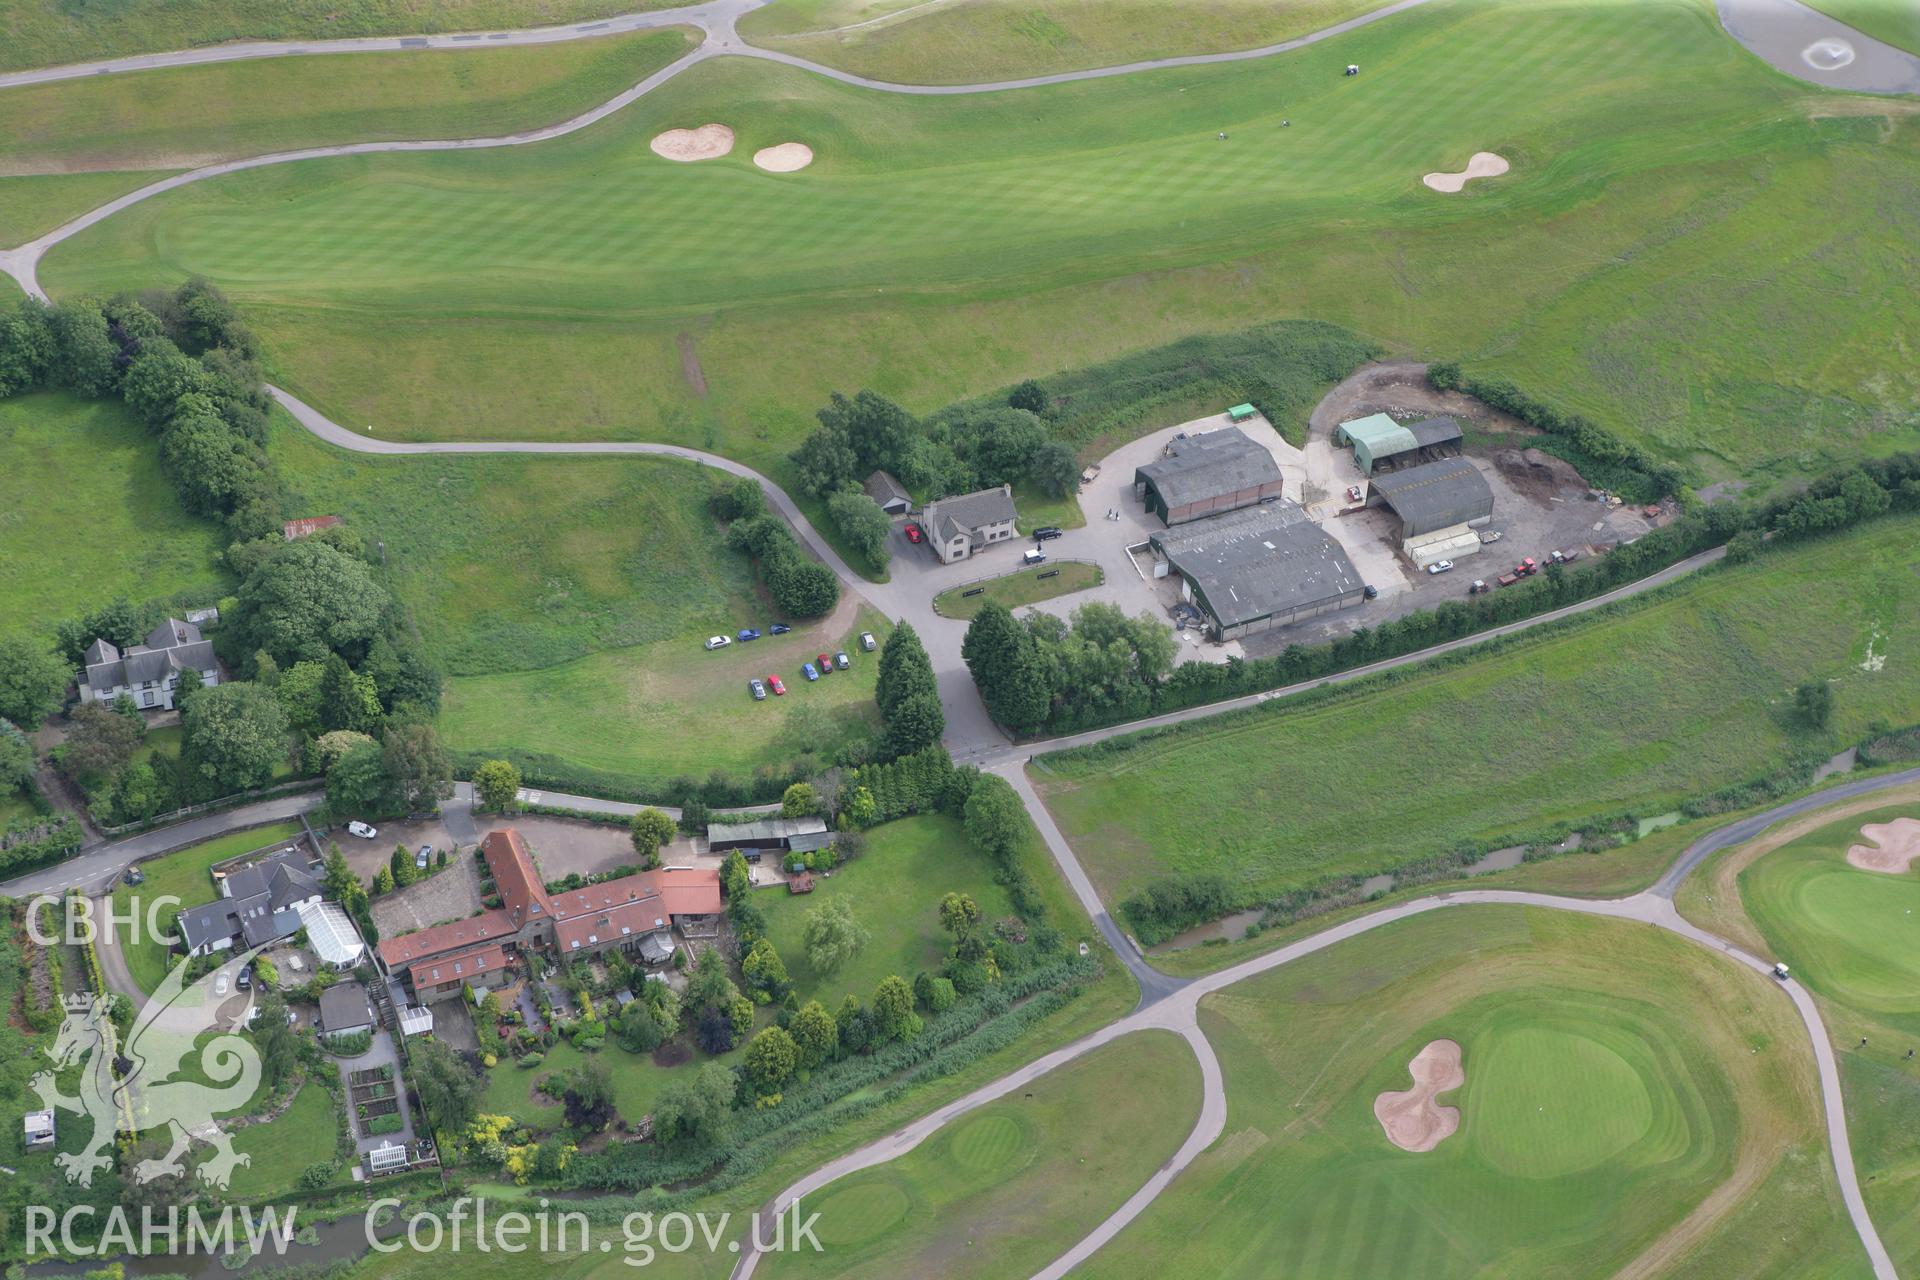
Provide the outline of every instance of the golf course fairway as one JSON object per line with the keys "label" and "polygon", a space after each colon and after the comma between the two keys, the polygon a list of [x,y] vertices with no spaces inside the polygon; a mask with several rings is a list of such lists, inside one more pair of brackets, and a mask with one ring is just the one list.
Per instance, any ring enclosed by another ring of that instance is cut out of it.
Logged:
{"label": "golf course fairway", "polygon": [[[1648,927],[1516,907],[1469,907],[1404,921],[1206,998],[1200,1019],[1223,1064],[1229,1112],[1224,1136],[1083,1271],[1088,1276],[1356,1277],[1555,1276],[1653,1272],[1699,1276],[1866,1275],[1866,1261],[1849,1227],[1827,1165],[1810,1055],[1791,1007],[1762,979]],[[1465,1083],[1437,1100],[1460,1110],[1459,1129],[1426,1152],[1403,1151],[1388,1140],[1372,1110],[1380,1093],[1407,1088],[1408,1063],[1422,1047],[1442,1038],[1459,1044]]]}
{"label": "golf course fairway", "polygon": [[1914,1274],[1920,1263],[1920,1068],[1920,870],[1894,875],[1859,869],[1846,861],[1849,846],[1860,843],[1862,826],[1920,817],[1920,803],[1849,813],[1754,858],[1746,846],[1724,854],[1737,867],[1744,851],[1749,857],[1737,873],[1738,907],[1746,922],[1819,1000],[1840,1065],[1848,1126],[1858,1173],[1869,1211],[1900,1274]]}
{"label": "golf course fairway", "polygon": [[[51,250],[39,278],[55,297],[145,288],[204,274],[244,305],[282,384],[339,421],[377,425],[383,438],[652,439],[771,462],[799,442],[828,393],[871,387],[915,411],[1170,340],[1283,318],[1326,319],[1401,351],[1465,360],[1669,456],[1699,456],[1715,472],[1910,444],[1916,373],[1883,352],[1910,348],[1920,131],[1771,71],[1726,35],[1705,0],[1653,4],[1437,1],[1277,57],[956,98],[881,93],[743,57],[707,60],[589,129],[531,147],[311,160],[214,179],[129,208]],[[662,131],[710,123],[735,133],[729,156],[679,165],[649,149]],[[1444,197],[1419,181],[1484,149],[1510,160],[1511,171]],[[762,172],[749,157],[788,141],[806,144],[816,160],[799,173]],[[1721,315],[1776,317],[1762,323],[1700,323]]]}
{"label": "golf course fairway", "polygon": [[779,1277],[1027,1277],[1095,1227],[1148,1179],[1186,1138],[1200,1110],[1200,1074],[1191,1051],[1177,1036],[1145,1031],[1119,1040],[1033,1082],[1028,1088],[959,1118],[906,1156],[832,1183],[807,1199],[806,1209],[821,1214],[816,1231],[824,1250],[768,1254],[757,1274]]}

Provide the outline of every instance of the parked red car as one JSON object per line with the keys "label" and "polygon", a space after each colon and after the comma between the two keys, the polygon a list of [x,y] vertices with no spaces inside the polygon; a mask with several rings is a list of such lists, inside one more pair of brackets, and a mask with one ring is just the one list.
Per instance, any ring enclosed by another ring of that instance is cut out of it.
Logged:
{"label": "parked red car", "polygon": [[922,529],[915,523],[909,521],[904,527],[905,534],[909,542],[915,544],[921,543],[923,539]]}
{"label": "parked red car", "polygon": [[822,675],[831,673],[834,669],[833,663],[827,654],[823,653],[816,656],[816,664]]}
{"label": "parked red car", "polygon": [[784,695],[786,691],[785,687],[778,675],[768,675],[767,680],[768,685],[774,695]]}

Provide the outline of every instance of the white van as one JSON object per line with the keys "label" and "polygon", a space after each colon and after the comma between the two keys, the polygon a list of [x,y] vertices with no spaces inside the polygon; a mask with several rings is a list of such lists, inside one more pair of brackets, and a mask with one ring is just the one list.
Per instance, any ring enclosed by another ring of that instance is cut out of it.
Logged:
{"label": "white van", "polygon": [[1044,551],[1037,549],[1032,549],[1025,552],[1023,558],[1024,565],[1033,566],[1046,562],[1047,557]]}

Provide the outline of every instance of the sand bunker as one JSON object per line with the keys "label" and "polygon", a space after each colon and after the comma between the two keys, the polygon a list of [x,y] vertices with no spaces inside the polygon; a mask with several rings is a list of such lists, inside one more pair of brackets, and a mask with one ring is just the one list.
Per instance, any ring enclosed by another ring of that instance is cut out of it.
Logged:
{"label": "sand bunker", "polygon": [[761,149],[754,154],[752,163],[764,170],[772,172],[793,172],[804,168],[811,164],[815,155],[808,145],[795,142],[788,142]]}
{"label": "sand bunker", "polygon": [[1431,189],[1445,193],[1459,193],[1468,181],[1477,178],[1497,176],[1506,173],[1510,167],[1508,161],[1499,155],[1488,152],[1477,152],[1470,159],[1465,169],[1456,173],[1437,172],[1425,174],[1422,179],[1423,183]]}
{"label": "sand bunker", "polygon": [[672,129],[659,134],[652,139],[650,145],[653,151],[664,158],[680,162],[691,162],[726,156],[733,148],[735,136],[729,127],[711,122],[695,129]]}
{"label": "sand bunker", "polygon": [[1905,874],[1920,855],[1920,819],[1902,817],[1888,823],[1866,824],[1861,829],[1861,836],[1879,847],[1856,844],[1848,848],[1847,859],[1850,864],[1861,869],[1895,875]]}
{"label": "sand bunker", "polygon": [[1443,1039],[1428,1043],[1411,1061],[1408,1068],[1415,1087],[1406,1092],[1385,1092],[1377,1096],[1373,1109],[1389,1140],[1402,1149],[1413,1152],[1428,1152],[1456,1131],[1461,1117],[1458,1108],[1437,1105],[1436,1096],[1460,1088],[1465,1082],[1460,1046],[1454,1041]]}

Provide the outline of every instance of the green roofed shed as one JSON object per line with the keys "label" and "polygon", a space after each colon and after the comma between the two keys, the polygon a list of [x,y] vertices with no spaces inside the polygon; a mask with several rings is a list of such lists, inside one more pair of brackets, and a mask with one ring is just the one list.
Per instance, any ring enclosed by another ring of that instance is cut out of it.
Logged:
{"label": "green roofed shed", "polygon": [[1227,411],[1230,420],[1235,423],[1243,422],[1255,416],[1257,411],[1251,403],[1243,403],[1230,407]]}
{"label": "green roofed shed", "polygon": [[1384,413],[1376,413],[1363,418],[1341,424],[1335,432],[1336,443],[1351,445],[1356,463],[1364,474],[1371,474],[1378,460],[1413,450],[1418,447],[1413,433]]}

